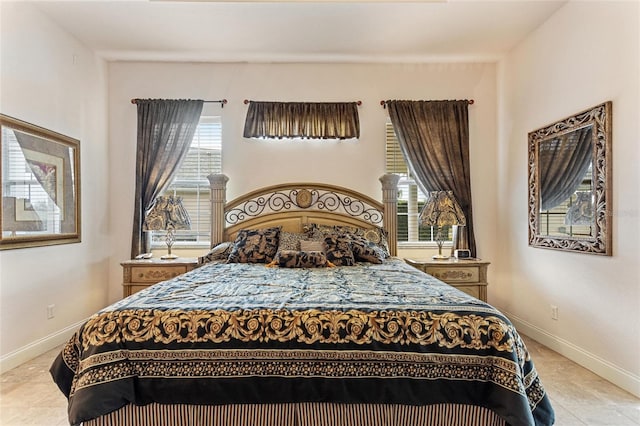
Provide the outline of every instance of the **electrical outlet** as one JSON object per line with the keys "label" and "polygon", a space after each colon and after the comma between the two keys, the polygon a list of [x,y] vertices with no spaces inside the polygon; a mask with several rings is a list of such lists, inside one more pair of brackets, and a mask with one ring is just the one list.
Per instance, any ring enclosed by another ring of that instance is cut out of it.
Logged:
{"label": "electrical outlet", "polygon": [[51,304],[47,306],[47,319],[51,319],[54,318],[55,314],[54,310],[55,308],[55,304]]}
{"label": "electrical outlet", "polygon": [[554,320],[558,320],[558,307],[554,305],[551,305],[551,319]]}

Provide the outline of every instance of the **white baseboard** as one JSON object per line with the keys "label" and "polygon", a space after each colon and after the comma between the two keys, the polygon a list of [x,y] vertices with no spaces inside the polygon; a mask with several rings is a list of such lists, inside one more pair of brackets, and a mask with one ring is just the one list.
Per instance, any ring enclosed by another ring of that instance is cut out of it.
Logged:
{"label": "white baseboard", "polygon": [[565,357],[590,370],[599,376],[611,382],[621,388],[640,398],[640,377],[613,364],[575,345],[517,317],[507,312],[503,311],[515,326],[518,332],[533,339]]}
{"label": "white baseboard", "polygon": [[85,321],[84,320],[67,327],[43,338],[38,340],[0,357],[0,374],[4,373],[50,350],[67,342],[73,334]]}

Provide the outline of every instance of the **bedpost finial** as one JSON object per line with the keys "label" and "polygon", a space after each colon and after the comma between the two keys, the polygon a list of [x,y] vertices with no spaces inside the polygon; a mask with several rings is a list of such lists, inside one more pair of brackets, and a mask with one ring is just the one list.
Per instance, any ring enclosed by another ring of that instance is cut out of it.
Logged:
{"label": "bedpost finial", "polygon": [[208,174],[207,179],[209,180],[211,188],[221,189],[225,189],[226,187],[226,183],[227,183],[229,179],[226,175],[222,174],[217,174],[213,173],[209,175]]}
{"label": "bedpost finial", "polygon": [[400,176],[396,174],[388,173],[380,177],[379,179],[382,184],[382,188],[385,189],[397,189],[397,186],[400,179]]}

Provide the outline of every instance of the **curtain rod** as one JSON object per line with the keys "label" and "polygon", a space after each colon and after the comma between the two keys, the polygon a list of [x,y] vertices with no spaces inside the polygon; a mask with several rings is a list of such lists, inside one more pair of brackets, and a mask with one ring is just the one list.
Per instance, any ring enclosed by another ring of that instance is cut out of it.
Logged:
{"label": "curtain rod", "polygon": [[[226,103],[227,105],[227,99],[223,99],[219,100],[205,100],[202,102],[207,103],[220,103],[222,108],[223,108]],[[142,99],[136,98],[134,98],[130,100],[132,104],[136,104]]]}
{"label": "curtain rod", "polygon": [[[242,102],[244,102],[244,104],[249,104],[250,101],[251,103],[251,100],[246,99]],[[362,105],[362,101],[358,100],[359,101],[355,101],[358,106]],[[304,102],[298,102],[301,103],[306,103]],[[341,102],[335,102],[338,103],[343,103]],[[331,103],[330,101],[329,103]]]}
{"label": "curtain rod", "polygon": [[[380,103],[381,106],[383,106],[383,108],[386,108],[386,105],[387,101],[381,100]],[[466,100],[469,105],[473,105],[475,101],[472,99],[468,99],[470,100]]]}

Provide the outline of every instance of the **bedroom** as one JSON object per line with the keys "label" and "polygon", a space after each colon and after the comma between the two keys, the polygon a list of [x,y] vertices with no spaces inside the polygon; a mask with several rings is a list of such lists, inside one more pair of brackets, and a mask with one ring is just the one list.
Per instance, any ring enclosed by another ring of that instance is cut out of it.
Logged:
{"label": "bedroom", "polygon": [[[230,103],[220,110],[225,135],[240,135],[245,111],[244,99],[296,99],[363,100],[360,111],[362,131],[359,141],[323,144],[257,143],[235,136],[224,145],[224,172],[231,177],[230,194],[240,194],[256,187],[293,180],[324,181],[342,185],[347,178],[350,186],[377,199],[379,190],[377,179],[383,172],[385,110],[379,104],[380,99],[441,99],[472,98],[476,102],[471,108],[471,162],[477,239],[481,258],[491,261],[489,301],[509,315],[521,331],[639,396],[640,392],[640,367],[636,354],[640,352],[640,273],[635,243],[640,238],[637,171],[640,105],[637,2],[568,2],[500,59],[417,63],[175,63],[105,62],[31,4],[2,3],[1,112],[81,139],[82,173],[83,242],[78,244],[0,252],[1,279],[0,336],[2,372],[64,342],[82,319],[121,296],[121,261],[128,257],[135,141],[135,108],[129,101],[133,97],[228,98]],[[607,100],[614,101],[613,257],[598,257],[535,249],[526,245],[526,134],[533,129]],[[559,306],[559,320],[551,320],[549,305]],[[348,172],[340,176],[326,173],[326,165]],[[46,306],[56,304],[55,318],[47,319]],[[274,167],[265,157],[288,168]],[[313,167],[302,160],[314,157]],[[256,173],[246,174],[247,163]]]}

